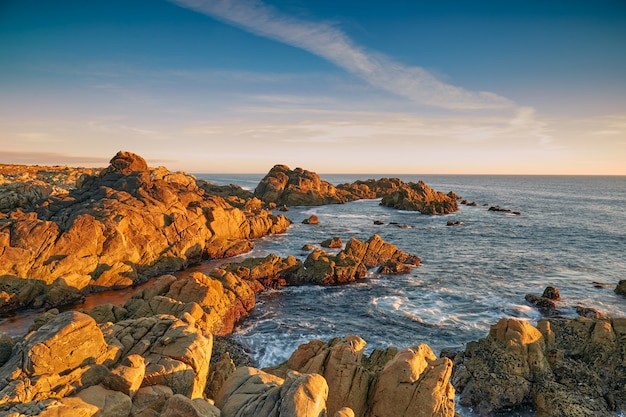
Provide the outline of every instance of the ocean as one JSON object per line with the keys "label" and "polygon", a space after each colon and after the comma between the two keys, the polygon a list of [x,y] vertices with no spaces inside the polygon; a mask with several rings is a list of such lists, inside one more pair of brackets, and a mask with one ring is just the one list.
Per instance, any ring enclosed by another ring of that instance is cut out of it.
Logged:
{"label": "ocean", "polygon": [[[551,176],[399,176],[404,181],[423,181],[440,192],[453,191],[478,206],[461,206],[457,213],[442,216],[426,215],[379,206],[379,200],[362,200],[345,204],[314,207],[292,207],[286,214],[294,223],[285,234],[266,237],[256,241],[254,251],[243,256],[292,255],[304,260],[308,253],[300,250],[305,243],[317,244],[330,237],[339,237],[345,242],[352,238],[366,240],[374,233],[405,251],[419,256],[424,263],[407,275],[381,276],[372,271],[364,281],[344,286],[321,287],[317,286],[292,287],[260,294],[255,309],[235,332],[234,337],[249,348],[259,367],[280,364],[300,344],[313,339],[326,340],[355,333],[367,341],[369,350],[392,345],[403,348],[427,342],[437,355],[443,349],[462,350],[467,342],[485,337],[491,325],[503,317],[514,317],[535,323],[543,314],[524,300],[527,293],[541,295],[546,286],[555,286],[560,290],[559,316],[576,317],[576,306],[592,307],[609,316],[625,317],[626,298],[614,293],[618,281],[626,278],[626,177]],[[253,190],[262,175],[205,175],[197,177],[221,184],[234,183]],[[320,175],[323,179],[335,184],[382,176],[352,175]],[[522,213],[518,215],[487,211],[492,204]],[[320,225],[305,225],[300,222],[314,213],[320,218]],[[448,220],[464,222],[461,226],[447,227]]]}

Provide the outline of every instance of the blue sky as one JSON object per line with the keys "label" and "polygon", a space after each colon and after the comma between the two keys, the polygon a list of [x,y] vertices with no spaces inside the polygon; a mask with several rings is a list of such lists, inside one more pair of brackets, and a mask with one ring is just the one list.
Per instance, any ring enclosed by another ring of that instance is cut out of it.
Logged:
{"label": "blue sky", "polygon": [[577,174],[626,174],[626,3],[622,1],[404,1],[254,0],[86,1],[1,0],[0,13],[0,162],[102,166],[121,148],[144,155],[150,165],[191,172],[267,172],[276,162],[326,173]]}

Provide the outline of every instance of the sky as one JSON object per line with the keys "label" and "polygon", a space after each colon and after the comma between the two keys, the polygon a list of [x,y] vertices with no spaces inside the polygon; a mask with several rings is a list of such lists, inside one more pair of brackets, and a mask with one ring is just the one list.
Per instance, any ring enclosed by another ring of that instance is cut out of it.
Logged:
{"label": "sky", "polygon": [[0,0],[0,163],[84,166],[105,166],[120,149],[143,155],[149,165],[195,173],[264,173],[277,163],[322,173],[421,174],[489,174],[626,175],[626,2],[622,0],[473,0],[387,0],[383,1],[327,0]]}

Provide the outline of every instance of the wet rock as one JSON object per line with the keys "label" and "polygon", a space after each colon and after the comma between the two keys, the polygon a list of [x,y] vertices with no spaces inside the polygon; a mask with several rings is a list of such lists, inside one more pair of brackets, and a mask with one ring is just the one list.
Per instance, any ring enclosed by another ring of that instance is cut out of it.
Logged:
{"label": "wet rock", "polygon": [[531,294],[526,294],[525,299],[526,301],[535,306],[544,314],[549,315],[553,315],[557,313],[557,303],[560,299],[560,295],[558,289],[554,287],[549,286],[545,288],[543,293],[541,297]]}
{"label": "wet rock", "polygon": [[490,206],[488,210],[489,211],[494,212],[498,212],[515,215],[521,215],[521,212],[517,211],[513,211],[509,209],[498,207],[500,206]]}
{"label": "wet rock", "polygon": [[549,286],[544,289],[544,291],[541,297],[556,301],[558,301],[561,299],[559,291],[556,287]]}
{"label": "wet rock", "polygon": [[320,249],[314,250],[307,258],[304,263],[305,270],[300,274],[288,278],[288,285],[296,285],[308,283],[327,284],[338,284],[352,282],[365,277],[368,269],[376,267],[385,266],[382,272],[389,273],[397,272],[402,273],[407,271],[405,265],[410,267],[420,265],[421,261],[417,256],[408,254],[400,250],[395,246],[383,241],[378,235],[374,235],[365,242],[353,238],[348,241],[344,249],[336,255],[330,255]]}
{"label": "wet rock", "polygon": [[374,220],[374,225],[384,225],[384,222],[380,220]]}
{"label": "wet rock", "polygon": [[303,224],[315,225],[319,224],[319,221],[318,216],[314,215],[311,215],[310,217],[302,221]]}
{"label": "wet rock", "polygon": [[327,248],[342,248],[343,244],[342,240],[338,237],[334,237],[325,240],[320,243],[320,246]]}
{"label": "wet rock", "polygon": [[616,293],[622,295],[626,295],[626,280],[620,280],[615,290]]}
{"label": "wet rock", "polygon": [[446,226],[459,226],[463,225],[463,222],[461,221],[456,221],[448,220]]}
{"label": "wet rock", "polygon": [[577,306],[576,309],[577,314],[581,317],[592,318],[602,318],[603,314],[599,311],[593,308],[581,306]]}
{"label": "wet rock", "polygon": [[300,249],[303,251],[308,252],[314,249],[315,249],[315,245],[311,244],[306,244]]}

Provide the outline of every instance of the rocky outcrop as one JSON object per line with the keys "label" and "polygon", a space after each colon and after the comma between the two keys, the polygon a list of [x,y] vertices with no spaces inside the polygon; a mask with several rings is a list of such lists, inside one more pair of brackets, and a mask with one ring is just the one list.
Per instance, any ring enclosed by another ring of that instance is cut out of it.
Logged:
{"label": "rocky outcrop", "polygon": [[33,205],[36,201],[56,195],[65,195],[70,190],[76,188],[77,184],[83,175],[96,175],[101,169],[83,168],[73,168],[65,166],[54,166],[8,165],[0,164],[0,213],[6,213],[17,208],[25,209]]}
{"label": "rocky outcrop", "polygon": [[348,201],[345,195],[337,190],[335,186],[326,181],[321,180],[316,173],[299,168],[292,170],[288,167],[284,165],[275,165],[259,183],[254,192],[254,196],[260,199],[266,203],[275,203],[276,205],[299,206],[313,206],[344,203]]}
{"label": "rocky outcrop", "polygon": [[400,250],[395,246],[383,241],[378,235],[374,235],[365,242],[353,238],[347,242],[344,249],[336,255],[331,255],[320,249],[315,249],[307,258],[304,263],[305,270],[302,274],[291,277],[293,281],[288,281],[288,284],[295,285],[305,283],[328,284],[339,284],[351,282],[364,278],[368,270],[375,267],[379,267],[378,273],[407,273],[411,267],[420,265],[421,261],[417,256],[408,254]]}
{"label": "rocky outcrop", "polygon": [[110,166],[98,175],[82,177],[79,187],[64,195],[41,200],[30,212],[15,210],[0,221],[0,276],[4,277],[0,291],[0,311],[30,306],[35,299],[42,306],[60,304],[50,296],[53,289],[70,288],[60,301],[77,293],[131,285],[162,273],[174,271],[205,257],[218,257],[237,254],[252,248],[249,240],[271,233],[282,233],[290,223],[286,217],[273,215],[267,211],[246,211],[233,207],[220,197],[208,194],[197,186],[194,178],[181,173],[173,173],[164,168],[149,169],[144,159],[128,152],[120,152],[111,161]]}
{"label": "rocky outcrop", "polygon": [[589,319],[585,318],[571,319],[541,319],[536,327],[516,319],[502,319],[492,327],[488,337],[468,344],[466,350],[455,358],[455,367],[453,383],[460,395],[460,404],[475,407],[480,413],[487,414],[525,404],[532,404],[538,415],[574,417],[583,416],[614,416],[617,408],[624,409],[626,396],[626,319]]}
{"label": "rocky outcrop", "polygon": [[[226,335],[231,333],[235,325],[241,318],[245,317],[254,306],[255,296],[253,291],[246,281],[232,274],[222,270],[215,270],[209,276],[196,272],[177,279],[171,275],[165,275],[157,278],[151,286],[134,294],[125,304],[126,318],[135,318],[148,317],[160,314],[167,314],[180,318],[189,317],[193,319],[194,323],[204,331],[217,335]],[[110,315],[105,318],[110,319]]]}
{"label": "rocky outcrop", "polygon": [[358,180],[352,183],[339,184],[336,188],[350,195],[350,199],[377,199],[397,191],[407,185],[404,182],[398,178],[382,178],[378,180],[371,179],[365,180]]}
{"label": "rocky outcrop", "polygon": [[533,294],[525,294],[525,300],[531,304],[537,307],[543,314],[548,315],[553,315],[557,313],[557,302],[560,301],[560,294],[557,288],[549,286],[544,289],[542,296],[538,296]]}
{"label": "rocky outcrop", "polygon": [[328,415],[339,413],[349,413],[348,409],[356,416],[387,417],[432,416],[449,417],[454,416],[454,389],[449,381],[452,370],[452,363],[448,358],[437,359],[430,348],[424,344],[398,352],[396,348],[377,349],[368,357],[364,356],[365,341],[357,336],[349,336],[342,340],[334,339],[327,343],[320,341],[312,341],[299,347],[286,362],[267,371],[280,377],[294,371],[305,373],[322,375],[328,384],[328,398],[326,403]]}
{"label": "rocky outcrop", "polygon": [[458,196],[453,193],[446,194],[434,190],[422,181],[416,183],[408,183],[390,193],[383,196],[381,200],[381,205],[397,209],[413,211],[418,211],[423,214],[448,214],[458,210],[457,200]]}
{"label": "rocky outcrop", "polygon": [[622,295],[626,295],[626,280],[620,280],[618,284],[615,289],[615,293]]}

